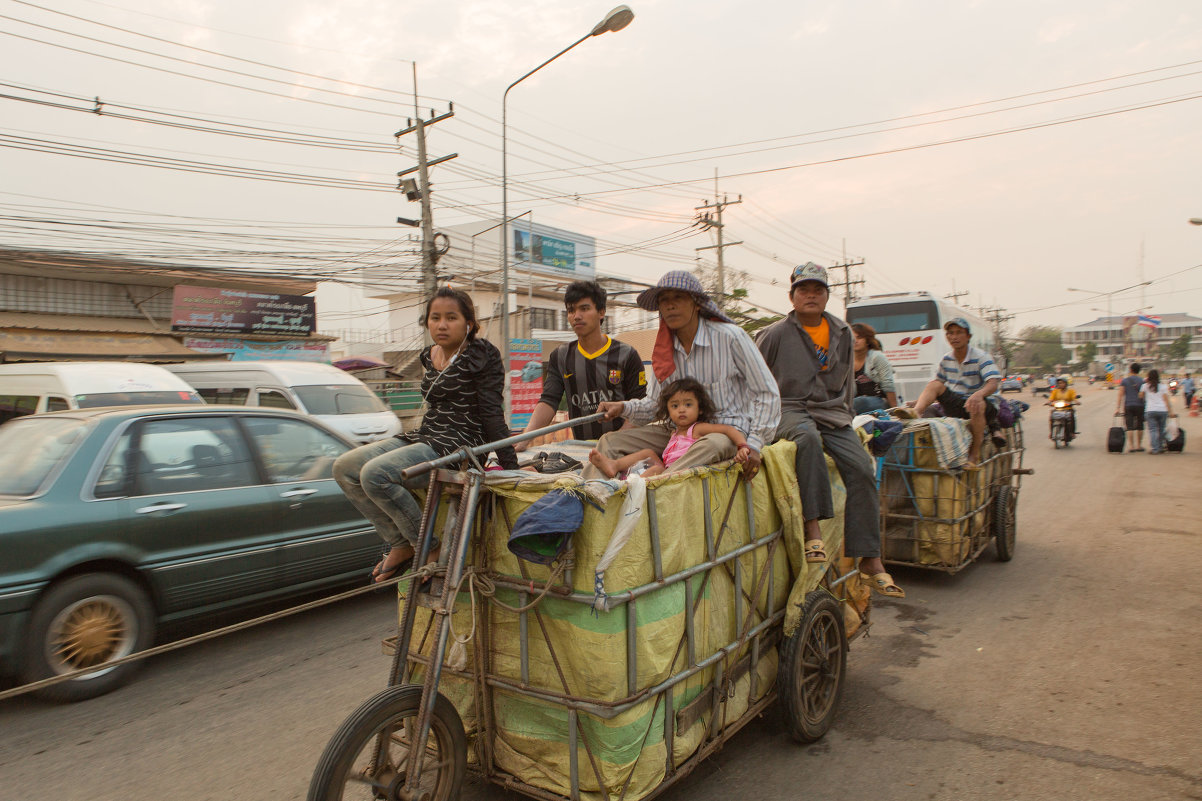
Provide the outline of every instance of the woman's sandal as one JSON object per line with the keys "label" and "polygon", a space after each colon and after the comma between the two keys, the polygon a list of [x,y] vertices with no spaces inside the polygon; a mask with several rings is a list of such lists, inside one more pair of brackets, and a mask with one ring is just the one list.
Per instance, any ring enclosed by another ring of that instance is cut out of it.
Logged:
{"label": "woman's sandal", "polygon": [[828,557],[823,544],[822,540],[816,539],[806,541],[804,552],[806,563],[824,563],[828,561]]}
{"label": "woman's sandal", "polygon": [[905,598],[905,592],[895,583],[890,575],[886,572],[882,572],[874,575],[870,575],[865,573],[860,574],[862,578],[872,590],[886,597],[900,599]]}
{"label": "woman's sandal", "polygon": [[379,583],[388,580],[407,567],[412,564],[413,557],[403,560],[390,568],[384,568],[387,557],[386,555],[374,568],[371,575],[372,583]]}

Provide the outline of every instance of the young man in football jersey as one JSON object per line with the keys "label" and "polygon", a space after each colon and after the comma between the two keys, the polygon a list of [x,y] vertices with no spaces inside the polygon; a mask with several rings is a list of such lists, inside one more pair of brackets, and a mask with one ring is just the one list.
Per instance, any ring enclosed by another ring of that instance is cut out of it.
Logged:
{"label": "young man in football jersey", "polygon": [[[593,414],[600,402],[632,400],[645,397],[647,390],[643,362],[634,348],[610,337],[602,330],[607,296],[604,289],[593,281],[578,281],[569,285],[564,297],[568,320],[577,338],[576,342],[566,343],[551,353],[544,379],[542,395],[525,430],[530,431],[549,425],[566,391],[569,418]],[[621,417],[572,427],[575,439],[598,439],[602,434],[621,428],[625,422]],[[528,442],[514,446],[520,451],[528,447]]]}

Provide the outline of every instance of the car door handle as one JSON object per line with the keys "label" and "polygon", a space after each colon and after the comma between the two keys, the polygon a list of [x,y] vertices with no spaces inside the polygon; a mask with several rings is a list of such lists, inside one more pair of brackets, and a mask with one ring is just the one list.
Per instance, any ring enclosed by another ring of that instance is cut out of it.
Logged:
{"label": "car door handle", "polygon": [[281,493],[281,497],[286,498],[302,498],[317,493],[318,490],[310,488],[298,489],[288,491]]}
{"label": "car door handle", "polygon": [[174,512],[184,508],[188,505],[181,503],[159,503],[139,508],[134,511],[138,514],[149,514],[159,512],[167,513],[168,512]]}

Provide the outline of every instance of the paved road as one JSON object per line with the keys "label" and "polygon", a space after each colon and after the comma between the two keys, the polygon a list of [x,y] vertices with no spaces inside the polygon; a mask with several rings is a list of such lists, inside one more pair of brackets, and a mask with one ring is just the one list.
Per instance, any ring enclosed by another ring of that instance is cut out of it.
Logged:
{"label": "paved road", "polygon": [[[1115,395],[1106,389],[1085,389],[1081,439],[1068,451],[1054,451],[1044,437],[1045,413],[1037,406],[1028,425],[1028,464],[1037,470],[1020,495],[1018,555],[1008,565],[992,561],[992,551],[958,576],[898,570],[908,599],[877,604],[871,636],[853,645],[847,689],[837,724],[822,742],[800,749],[778,731],[771,714],[750,726],[665,798],[704,801],[752,796],[763,799],[1100,799],[1202,799],[1202,684],[1197,678],[1202,656],[1202,603],[1197,587],[1202,549],[1202,419],[1182,418],[1194,448],[1183,455],[1105,454],[1102,442]],[[20,699],[0,705],[0,799],[7,801],[119,801],[183,797],[193,801],[285,801],[302,798],[317,755],[340,722],[359,702],[382,686],[388,664],[378,642],[392,631],[393,603],[386,597],[370,597],[277,623],[153,661],[134,684],[110,696],[71,706],[51,707]],[[471,783],[464,797],[497,801],[518,797]]]}

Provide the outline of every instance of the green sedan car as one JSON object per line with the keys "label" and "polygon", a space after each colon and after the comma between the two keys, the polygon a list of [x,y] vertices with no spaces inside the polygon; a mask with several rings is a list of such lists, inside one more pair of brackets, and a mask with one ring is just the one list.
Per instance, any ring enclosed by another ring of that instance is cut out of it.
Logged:
{"label": "green sedan car", "polygon": [[[101,664],[149,647],[162,624],[363,580],[379,557],[382,541],[346,499],[330,474],[334,459],[353,446],[339,434],[308,417],[284,410],[244,407],[161,406],[90,409],[26,416],[0,427],[0,672],[27,682]],[[70,701],[101,695],[125,681],[140,662],[135,661],[42,689],[43,698]]]}

